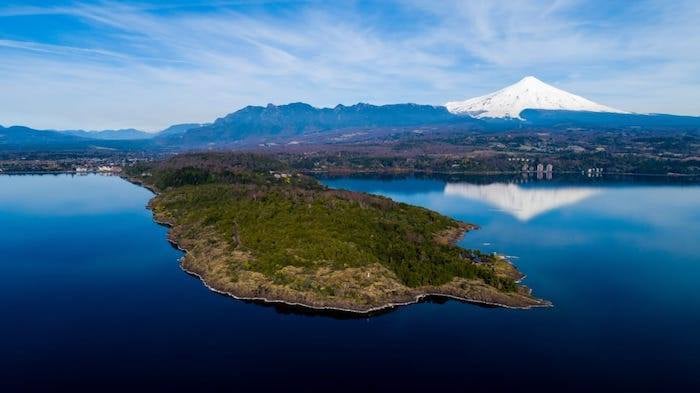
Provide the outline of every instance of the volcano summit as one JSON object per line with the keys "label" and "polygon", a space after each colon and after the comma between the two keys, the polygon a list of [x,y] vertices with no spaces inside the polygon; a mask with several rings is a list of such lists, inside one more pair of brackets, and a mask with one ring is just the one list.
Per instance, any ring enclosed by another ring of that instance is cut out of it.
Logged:
{"label": "volcano summit", "polygon": [[524,109],[534,109],[617,113],[626,113],[626,112],[600,104],[562,90],[545,83],[532,76],[528,76],[514,84],[492,93],[462,101],[455,101],[444,104],[451,113],[461,115],[467,115],[478,118],[502,118],[521,119],[520,114]]}

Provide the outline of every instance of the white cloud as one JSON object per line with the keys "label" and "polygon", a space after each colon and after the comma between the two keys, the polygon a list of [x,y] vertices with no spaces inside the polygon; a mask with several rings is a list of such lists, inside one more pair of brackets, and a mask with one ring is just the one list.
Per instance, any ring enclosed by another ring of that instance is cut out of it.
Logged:
{"label": "white cloud", "polygon": [[526,2],[448,1],[439,2],[399,1],[386,10],[369,10],[351,3],[336,4],[304,3],[269,13],[258,7],[225,7],[203,11],[161,9],[120,3],[76,4],[69,7],[46,7],[0,8],[0,19],[41,14],[69,16],[89,25],[94,34],[63,32],[61,43],[8,37],[0,26],[0,90],[0,124],[24,124],[41,128],[109,128],[132,127],[158,129],[177,122],[208,121],[246,105],[303,101],[316,105],[350,104],[360,101],[377,103],[410,102],[441,104],[445,101],[483,94],[530,74],[598,102],[632,111],[700,114],[700,47],[699,8],[691,1],[671,4],[653,1],[624,5],[621,17],[600,5],[598,13],[586,2],[563,0]]}

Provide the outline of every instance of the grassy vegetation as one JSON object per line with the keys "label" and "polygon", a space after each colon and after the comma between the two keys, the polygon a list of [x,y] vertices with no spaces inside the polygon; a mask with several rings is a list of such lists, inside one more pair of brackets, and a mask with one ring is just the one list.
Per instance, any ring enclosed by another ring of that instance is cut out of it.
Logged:
{"label": "grassy vegetation", "polygon": [[503,291],[514,291],[517,287],[513,279],[497,275],[489,262],[493,257],[435,241],[436,234],[461,226],[459,222],[426,209],[394,202],[386,198],[347,191],[327,189],[313,179],[290,171],[277,161],[254,155],[227,155],[219,157],[202,154],[177,157],[173,160],[147,167],[130,168],[129,173],[162,191],[152,206],[158,212],[165,212],[180,225],[212,228],[235,249],[243,251],[254,257],[242,267],[275,278],[282,267],[291,266],[312,269],[322,268],[341,269],[366,266],[378,263],[392,271],[405,286],[444,285],[455,277],[478,279]]}

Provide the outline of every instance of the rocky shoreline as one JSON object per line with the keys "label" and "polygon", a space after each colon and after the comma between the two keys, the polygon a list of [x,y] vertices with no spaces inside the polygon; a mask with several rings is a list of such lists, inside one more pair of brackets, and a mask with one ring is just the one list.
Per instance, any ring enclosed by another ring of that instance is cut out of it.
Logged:
{"label": "rocky shoreline", "polygon": [[[460,279],[439,287],[411,288],[398,296],[388,297],[382,304],[372,305],[354,305],[348,302],[334,302],[326,301],[322,303],[313,299],[303,300],[292,293],[263,296],[245,288],[233,289],[224,283],[208,279],[207,274],[207,269],[201,266],[201,262],[194,260],[191,253],[173,234],[175,229],[172,223],[154,215],[154,222],[169,228],[168,241],[175,247],[186,254],[180,259],[180,266],[183,271],[199,279],[205,287],[214,292],[239,300],[283,305],[321,311],[330,311],[363,315],[369,315],[408,305],[415,304],[430,298],[437,297],[448,298],[468,303],[487,306],[492,306],[511,309],[529,309],[537,307],[548,307],[552,304],[547,301],[530,297],[530,289],[522,286],[521,296],[513,298],[495,290],[491,292],[489,287],[483,286],[482,290],[487,292],[477,292],[472,296],[464,296],[465,291],[459,287]],[[467,230],[463,230],[453,237],[455,241],[462,237]]]}
{"label": "rocky shoreline", "polygon": [[[216,293],[230,297],[238,300],[256,302],[268,304],[282,304],[288,306],[320,311],[330,311],[362,315],[370,315],[404,306],[420,303],[431,298],[446,298],[471,304],[504,308],[525,310],[538,307],[553,307],[550,302],[544,301],[540,304],[535,304],[527,306],[511,306],[504,304],[466,298],[447,293],[437,292],[427,292],[416,295],[413,299],[401,302],[389,303],[380,306],[364,309],[359,309],[345,308],[333,306],[319,306],[302,303],[288,301],[280,299],[270,299],[262,297],[253,297],[239,296],[233,293],[217,289],[209,285],[204,277],[199,274],[184,267],[181,262],[180,266],[183,271],[199,279],[206,288]],[[187,252],[178,247],[173,243],[180,251]]]}

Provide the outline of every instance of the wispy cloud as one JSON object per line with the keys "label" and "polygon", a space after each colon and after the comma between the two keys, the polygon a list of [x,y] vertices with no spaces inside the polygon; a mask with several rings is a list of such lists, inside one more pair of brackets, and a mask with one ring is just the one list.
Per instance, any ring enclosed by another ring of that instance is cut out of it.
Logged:
{"label": "wispy cloud", "polygon": [[[488,92],[531,73],[558,86],[609,105],[633,111],[700,114],[700,45],[699,10],[694,2],[580,2],[573,0],[514,2],[468,1],[433,2],[404,0],[388,3],[255,2],[247,1],[212,3],[187,2],[164,7],[154,3],[101,2],[0,8],[0,123],[26,124],[44,128],[97,128],[136,127],[155,130],[176,122],[208,121],[245,105],[305,101],[319,106],[362,101],[377,103],[401,102],[442,103]],[[52,30],[41,25],[48,20],[60,25]],[[35,32],[17,26],[36,23]]]}

